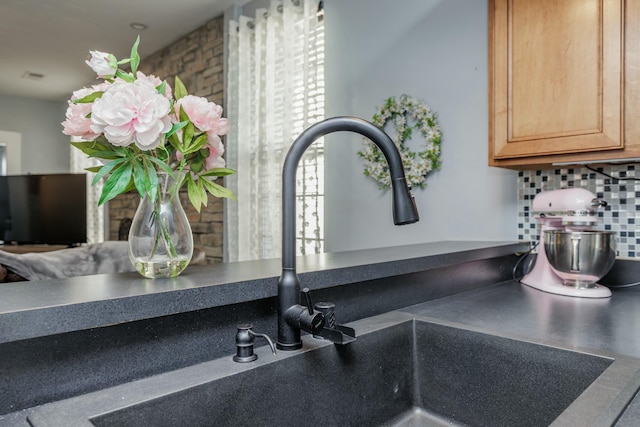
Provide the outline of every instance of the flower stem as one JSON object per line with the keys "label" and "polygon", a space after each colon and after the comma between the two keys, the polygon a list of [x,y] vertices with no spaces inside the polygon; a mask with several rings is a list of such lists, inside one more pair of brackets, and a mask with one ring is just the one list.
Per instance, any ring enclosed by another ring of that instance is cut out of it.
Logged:
{"label": "flower stem", "polygon": [[156,228],[153,246],[150,255],[150,259],[154,257],[161,241],[170,258],[173,259],[178,256],[175,246],[171,238],[171,234],[166,223],[161,214],[162,203],[166,203],[164,199],[165,195],[169,195],[168,205],[170,206],[176,194],[179,190],[180,183],[176,182],[173,178],[168,175],[162,175],[163,179],[159,184],[159,190],[156,195],[156,197],[153,201],[154,216],[151,220],[156,222]]}

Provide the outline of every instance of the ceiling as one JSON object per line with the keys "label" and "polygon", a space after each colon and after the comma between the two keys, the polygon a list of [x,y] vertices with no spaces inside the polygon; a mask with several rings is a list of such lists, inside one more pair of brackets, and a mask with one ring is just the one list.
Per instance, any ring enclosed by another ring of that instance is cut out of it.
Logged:
{"label": "ceiling", "polygon": [[[244,1],[220,0],[0,0],[0,94],[50,100],[67,100],[74,90],[95,82],[95,73],[83,62],[89,58],[89,50],[97,50],[114,54],[118,59],[128,58],[132,46],[137,36],[142,36],[138,51],[143,58],[168,45],[221,14],[234,3],[244,3]],[[130,27],[131,22],[146,24],[147,29],[140,31]],[[43,75],[40,79],[34,78],[32,74]]]}

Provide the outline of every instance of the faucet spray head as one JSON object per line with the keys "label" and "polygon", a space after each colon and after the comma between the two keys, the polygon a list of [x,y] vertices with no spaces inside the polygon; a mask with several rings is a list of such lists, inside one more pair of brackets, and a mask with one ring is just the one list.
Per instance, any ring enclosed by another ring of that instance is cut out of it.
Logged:
{"label": "faucet spray head", "polygon": [[406,181],[406,179],[403,175],[403,177],[392,179],[393,203],[393,216],[395,225],[402,225],[411,224],[419,221],[419,216],[417,208],[415,204],[415,200]]}

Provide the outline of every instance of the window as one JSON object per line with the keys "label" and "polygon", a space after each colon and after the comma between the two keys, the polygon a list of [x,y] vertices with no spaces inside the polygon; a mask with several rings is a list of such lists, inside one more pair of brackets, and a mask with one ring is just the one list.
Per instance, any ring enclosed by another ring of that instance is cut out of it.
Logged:
{"label": "window", "polygon": [[[230,121],[230,130],[226,140],[228,166],[239,172],[227,178],[227,184],[237,196],[237,201],[229,201],[226,205],[227,258],[232,261],[280,257],[281,247],[281,183],[282,165],[289,147],[298,135],[310,125],[324,119],[324,30],[322,4],[316,0],[295,1],[283,0],[270,2],[269,9],[257,9],[254,17],[240,16],[229,24],[226,99],[226,114]],[[297,182],[298,254],[323,252],[324,164],[324,149],[322,141],[317,141],[305,154],[298,168]]]}

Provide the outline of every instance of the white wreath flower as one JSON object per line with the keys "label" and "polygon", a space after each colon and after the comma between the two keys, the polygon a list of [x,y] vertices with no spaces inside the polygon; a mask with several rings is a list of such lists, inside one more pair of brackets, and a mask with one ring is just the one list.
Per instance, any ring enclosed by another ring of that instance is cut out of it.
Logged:
{"label": "white wreath flower", "polygon": [[[383,106],[373,116],[371,123],[383,130],[389,121],[395,126],[396,134],[393,140],[399,151],[402,159],[408,184],[413,187],[424,188],[427,175],[431,172],[440,168],[441,163],[440,158],[442,133],[435,116],[425,104],[406,94],[401,96],[399,102],[393,97],[388,98]],[[375,144],[365,138],[363,145],[363,150],[357,154],[365,160],[364,174],[377,181],[381,189],[390,188],[391,182],[388,165],[382,153]],[[414,129],[420,132],[425,141],[422,151],[415,152],[410,150],[405,141],[411,139]],[[412,127],[410,123],[415,123]]]}

